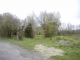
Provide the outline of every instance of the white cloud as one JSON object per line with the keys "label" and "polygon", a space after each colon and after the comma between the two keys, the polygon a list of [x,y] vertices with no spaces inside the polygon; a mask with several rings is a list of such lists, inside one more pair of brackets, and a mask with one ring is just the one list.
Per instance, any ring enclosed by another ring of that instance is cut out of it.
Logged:
{"label": "white cloud", "polygon": [[19,18],[23,19],[26,18],[27,15],[32,13],[33,12],[37,14],[38,14],[42,11],[49,11],[47,12],[59,11],[61,15],[61,21],[64,22],[69,22],[73,23],[76,22],[76,24],[79,24],[80,20],[79,22],[79,19],[77,19],[78,3],[78,0],[0,0],[0,13],[11,12],[9,13],[16,14]]}

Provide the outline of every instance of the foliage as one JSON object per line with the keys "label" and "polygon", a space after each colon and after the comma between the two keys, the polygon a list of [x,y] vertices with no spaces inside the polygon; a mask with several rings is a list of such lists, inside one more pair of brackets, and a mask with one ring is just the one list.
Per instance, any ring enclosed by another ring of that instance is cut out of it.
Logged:
{"label": "foliage", "polygon": [[13,37],[11,36],[15,34],[13,33],[17,33],[17,30],[19,26],[20,22],[20,21],[17,17],[12,15],[13,14],[8,13],[4,13],[1,17],[2,17],[0,21],[2,22],[0,25],[0,36],[5,37]]}
{"label": "foliage", "polygon": [[80,25],[73,25],[69,23],[67,24],[62,23],[60,27],[58,28],[59,30],[58,31],[58,35],[70,36],[74,36],[72,35],[77,36],[75,35],[79,36],[80,34]]}
{"label": "foliage", "polygon": [[25,32],[25,37],[30,38],[34,38],[34,33],[33,29],[32,24],[28,24],[26,28],[25,27],[25,31],[24,34]]}
{"label": "foliage", "polygon": [[52,13],[42,12],[39,17],[39,19],[38,19],[40,24],[42,27],[43,28],[45,37],[52,37],[52,36],[57,34],[58,26],[59,28],[60,23],[59,19],[60,17],[59,13]]}

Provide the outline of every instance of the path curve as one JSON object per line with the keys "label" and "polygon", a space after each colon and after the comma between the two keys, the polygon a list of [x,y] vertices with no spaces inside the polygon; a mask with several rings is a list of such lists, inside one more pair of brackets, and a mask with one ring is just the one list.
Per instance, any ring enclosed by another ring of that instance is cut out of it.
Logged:
{"label": "path curve", "polygon": [[37,52],[32,52],[25,49],[23,49],[20,47],[16,45],[9,43],[5,41],[0,40],[0,60],[43,60],[42,56],[36,53]]}

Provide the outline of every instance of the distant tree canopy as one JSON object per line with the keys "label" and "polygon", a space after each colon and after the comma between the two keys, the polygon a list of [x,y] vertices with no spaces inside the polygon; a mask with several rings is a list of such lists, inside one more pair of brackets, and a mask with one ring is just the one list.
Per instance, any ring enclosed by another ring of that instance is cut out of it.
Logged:
{"label": "distant tree canopy", "polygon": [[69,23],[65,24],[62,23],[60,27],[59,28],[58,34],[60,35],[64,35],[66,36],[69,35],[67,36],[75,35],[73,36],[77,35],[80,35],[80,25],[73,25]]}
{"label": "distant tree canopy", "polygon": [[23,36],[24,38],[24,36],[28,38],[34,38],[35,34],[35,33],[41,35],[39,34],[43,34],[45,37],[49,37],[52,38],[52,36],[59,35],[79,35],[80,33],[80,25],[75,26],[71,24],[69,24],[63,25],[60,21],[60,14],[58,13],[52,12],[54,13],[49,13],[45,11],[46,12],[41,12],[39,16],[34,15],[36,14],[28,15],[25,20],[20,20],[17,16],[13,15],[10,13],[6,13],[0,14],[0,36],[3,37],[11,37],[9,38],[16,36],[20,39],[22,39]]}
{"label": "distant tree canopy", "polygon": [[[40,17],[35,16],[34,14],[27,16],[27,17],[24,21],[20,21],[20,19],[13,15],[9,13],[5,13],[1,15],[0,16],[0,36],[5,37],[12,37],[14,35],[20,35],[21,37],[22,33],[25,37],[33,38],[35,34],[33,34],[37,32],[37,28],[39,24],[37,23],[40,23],[41,27],[40,26],[40,30],[42,26],[44,32],[43,32],[46,38],[47,37],[52,37],[52,36],[57,34],[57,31],[60,24],[60,19],[59,21],[60,17],[59,13],[51,13],[43,12],[38,16]],[[39,22],[36,21],[37,19],[38,21]],[[20,30],[20,34],[19,32]],[[23,32],[24,31],[26,32]]]}

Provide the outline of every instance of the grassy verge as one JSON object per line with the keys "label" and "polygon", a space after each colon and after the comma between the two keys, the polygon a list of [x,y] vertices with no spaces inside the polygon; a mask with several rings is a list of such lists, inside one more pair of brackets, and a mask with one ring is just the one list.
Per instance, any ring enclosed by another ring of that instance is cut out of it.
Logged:
{"label": "grassy verge", "polygon": [[57,40],[55,41],[61,40],[61,39],[70,41],[70,44],[68,46],[60,45],[56,47],[59,48],[65,51],[65,55],[63,56],[52,56],[52,58],[54,58],[56,60],[80,60],[79,56],[80,58],[80,38],[76,36],[71,36],[65,37],[67,36],[58,36],[58,38],[57,36],[55,40]]}
{"label": "grassy verge", "polygon": [[51,42],[49,38],[43,38],[38,36],[32,39],[30,38],[25,38],[21,41],[22,40],[16,40],[9,38],[0,38],[2,40],[4,40],[18,45],[28,49],[30,50],[34,50],[33,49],[36,44],[41,44],[47,46],[53,46],[52,41]]}
{"label": "grassy verge", "polygon": [[[63,56],[53,56],[50,58],[54,58],[56,60],[80,60],[80,38],[75,36],[67,36],[69,37],[63,36],[57,36],[52,38],[54,39],[50,40],[49,38],[42,38],[42,36],[36,36],[36,37],[32,39],[28,38],[25,38],[21,41],[16,40],[9,38],[0,38],[0,39],[5,40],[18,45],[28,49],[30,50],[34,50],[33,49],[36,44],[40,44],[50,47],[54,47],[59,48],[65,51],[65,55]],[[71,43],[67,46],[64,45],[54,46],[55,41],[56,42],[60,40],[70,41],[69,42]]]}

